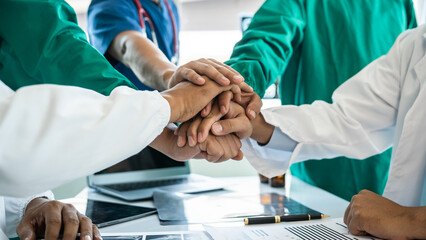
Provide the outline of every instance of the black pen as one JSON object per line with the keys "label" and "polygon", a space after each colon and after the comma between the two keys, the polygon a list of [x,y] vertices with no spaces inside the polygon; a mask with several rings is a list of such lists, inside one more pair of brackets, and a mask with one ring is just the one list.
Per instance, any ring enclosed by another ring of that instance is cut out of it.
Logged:
{"label": "black pen", "polygon": [[257,224],[276,223],[294,221],[302,221],[306,220],[321,219],[326,218],[329,216],[322,214],[314,214],[312,215],[308,214],[305,214],[301,215],[292,215],[272,216],[267,216],[253,217],[245,218],[244,221],[245,225]]}

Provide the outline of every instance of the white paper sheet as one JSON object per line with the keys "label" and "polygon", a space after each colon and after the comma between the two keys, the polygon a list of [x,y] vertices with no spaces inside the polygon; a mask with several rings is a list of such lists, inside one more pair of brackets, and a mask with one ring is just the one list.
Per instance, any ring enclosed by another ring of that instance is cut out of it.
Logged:
{"label": "white paper sheet", "polygon": [[328,219],[288,223],[268,224],[264,224],[244,226],[243,224],[220,224],[204,225],[205,230],[215,239],[226,240],[275,240],[290,239],[294,240],[305,239],[313,239],[317,240],[324,239],[349,240],[372,239],[379,239],[369,236],[365,237],[355,236],[350,234],[342,218],[337,218],[335,219]]}

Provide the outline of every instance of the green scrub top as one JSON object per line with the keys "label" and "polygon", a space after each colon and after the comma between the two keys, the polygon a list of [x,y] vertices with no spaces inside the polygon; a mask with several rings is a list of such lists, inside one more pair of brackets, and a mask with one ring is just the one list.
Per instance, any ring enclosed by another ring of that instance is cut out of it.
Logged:
{"label": "green scrub top", "polygon": [[8,0],[1,0],[0,5],[0,80],[14,90],[24,86],[44,83],[77,86],[94,90],[107,96],[115,87],[123,85],[134,88],[132,83],[114,69],[104,57],[88,43],[85,33],[77,24],[77,19],[74,11],[65,1],[57,0],[22,0],[18,1]]}
{"label": "green scrub top", "polygon": [[[388,0],[384,1],[356,0],[267,0],[254,16],[242,39],[235,45],[231,58],[227,63],[245,77],[247,83],[262,97],[266,89],[279,78],[281,83],[279,91],[282,104],[291,104],[296,105],[309,104],[316,100],[331,102],[332,92],[341,84],[359,71],[372,61],[388,51],[400,33],[407,29],[416,27],[415,13],[410,0]],[[313,160],[291,165],[291,173],[309,183],[324,189],[347,200],[364,188],[382,194],[386,183],[390,161],[391,149],[362,161],[342,157],[318,161]]]}

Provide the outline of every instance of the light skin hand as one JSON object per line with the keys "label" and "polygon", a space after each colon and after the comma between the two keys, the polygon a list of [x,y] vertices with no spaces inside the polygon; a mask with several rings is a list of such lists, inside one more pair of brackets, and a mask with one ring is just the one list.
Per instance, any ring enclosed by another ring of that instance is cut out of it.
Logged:
{"label": "light skin hand", "polygon": [[199,86],[195,85],[189,82],[182,82],[177,85],[171,89],[161,92],[161,94],[169,103],[171,110],[171,117],[169,122],[184,122],[190,119],[200,112],[209,102],[222,92],[227,91],[231,91],[235,95],[241,97],[241,90],[239,86],[233,84],[226,86],[221,86],[205,77],[205,85]]}
{"label": "light skin hand", "polygon": [[244,78],[236,71],[230,67],[214,59],[210,59],[200,58],[202,59],[195,60],[180,66],[174,71],[170,71],[166,72],[165,76],[165,80],[168,84],[168,88],[172,88],[177,84],[181,82],[186,80],[198,85],[202,85],[206,82],[202,76],[205,76],[216,82],[221,85],[225,86],[231,84],[239,84],[244,82]]}
{"label": "light skin hand", "polygon": [[193,147],[187,145],[181,148],[176,146],[177,136],[173,134],[173,130],[167,128],[149,145],[153,148],[178,161],[185,161],[192,158],[205,159],[210,162],[220,162],[229,159],[240,160],[244,157],[241,151],[240,152],[241,143],[235,135],[230,135],[218,137],[217,136],[209,135],[206,141]]}
{"label": "light skin hand", "polygon": [[363,235],[370,234],[376,237],[387,239],[426,239],[426,207],[404,207],[388,199],[367,190],[362,190],[361,192],[353,197],[345,213],[344,221],[353,235]]}
{"label": "light skin hand", "polygon": [[91,239],[98,240],[102,239],[101,235],[97,227],[84,215],[78,212],[72,205],[53,200],[49,200],[44,198],[35,198],[27,206],[24,217],[18,226],[16,231],[20,239],[24,239],[33,240],[41,238],[48,240],[58,239],[59,235],[62,233],[62,239],[67,240],[75,240],[78,232],[80,232],[81,239],[87,240]]}

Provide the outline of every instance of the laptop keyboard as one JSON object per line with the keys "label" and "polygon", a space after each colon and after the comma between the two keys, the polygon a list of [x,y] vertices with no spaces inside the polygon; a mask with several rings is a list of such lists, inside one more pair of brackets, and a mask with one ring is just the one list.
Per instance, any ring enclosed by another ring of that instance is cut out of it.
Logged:
{"label": "laptop keyboard", "polygon": [[139,189],[149,188],[165,186],[179,184],[186,183],[188,182],[188,178],[179,178],[175,179],[168,179],[151,181],[135,182],[129,183],[115,184],[107,185],[103,186],[106,187],[119,191],[127,191]]}

